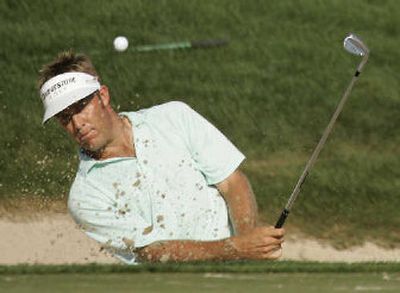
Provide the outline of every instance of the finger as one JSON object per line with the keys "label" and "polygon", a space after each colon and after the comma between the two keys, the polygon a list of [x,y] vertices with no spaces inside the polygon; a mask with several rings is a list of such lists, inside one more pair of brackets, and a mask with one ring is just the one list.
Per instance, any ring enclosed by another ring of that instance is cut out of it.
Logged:
{"label": "finger", "polygon": [[256,247],[249,248],[247,249],[247,253],[256,255],[257,256],[260,258],[264,258],[265,257],[272,251],[281,248],[281,244],[277,243],[278,244],[273,244]]}
{"label": "finger", "polygon": [[282,255],[282,249],[280,248],[276,248],[278,249],[275,249],[271,251],[266,255],[266,259],[269,259],[274,260],[280,258]]}
{"label": "finger", "polygon": [[281,249],[281,245],[279,244],[275,244],[271,245],[265,246],[259,249],[261,250],[263,254],[268,254],[276,250]]}
{"label": "finger", "polygon": [[286,231],[282,228],[276,228],[272,226],[268,226],[270,227],[263,227],[261,231],[262,234],[275,237],[280,237],[284,236],[285,232]]}
{"label": "finger", "polygon": [[280,237],[280,238],[284,236],[285,232],[286,231],[282,228],[278,228],[280,229],[274,229],[273,231],[273,235],[271,236],[279,237]]}
{"label": "finger", "polygon": [[263,254],[264,259],[265,258],[270,258],[271,256],[275,256],[279,253],[276,253],[278,250],[280,254],[282,250],[281,246],[271,246],[267,248],[266,247],[262,254]]}
{"label": "finger", "polygon": [[256,247],[264,247],[274,245],[279,245],[283,243],[284,241],[284,239],[282,238],[268,237],[264,237],[261,242],[256,245]]}
{"label": "finger", "polygon": [[282,254],[282,250],[280,246],[270,246],[268,247],[260,248],[261,251],[252,251],[252,252],[248,254],[248,258],[251,259],[271,259],[271,260],[279,258]]}

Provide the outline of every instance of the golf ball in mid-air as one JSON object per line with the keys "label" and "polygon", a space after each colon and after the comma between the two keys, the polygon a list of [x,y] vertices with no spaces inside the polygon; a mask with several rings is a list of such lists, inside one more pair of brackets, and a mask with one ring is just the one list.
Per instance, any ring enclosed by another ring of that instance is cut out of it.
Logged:
{"label": "golf ball in mid-air", "polygon": [[115,38],[113,42],[114,48],[116,51],[121,52],[125,51],[128,47],[129,43],[127,38],[123,36],[119,36]]}

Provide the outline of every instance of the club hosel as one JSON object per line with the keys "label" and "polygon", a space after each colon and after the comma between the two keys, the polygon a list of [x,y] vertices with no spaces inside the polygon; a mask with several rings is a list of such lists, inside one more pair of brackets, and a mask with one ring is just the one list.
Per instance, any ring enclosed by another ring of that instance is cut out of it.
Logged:
{"label": "club hosel", "polygon": [[356,71],[355,76],[359,76],[361,73],[364,66],[367,62],[368,60],[368,56],[369,56],[368,54],[364,56],[358,67]]}

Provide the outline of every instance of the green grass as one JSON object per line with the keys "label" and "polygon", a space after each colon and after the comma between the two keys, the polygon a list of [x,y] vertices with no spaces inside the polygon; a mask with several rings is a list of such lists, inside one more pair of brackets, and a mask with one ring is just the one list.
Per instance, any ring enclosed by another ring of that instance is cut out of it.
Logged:
{"label": "green grass", "polygon": [[[400,5],[399,1],[324,1],[320,0],[242,1],[238,0],[204,1],[79,1],[79,5],[73,5],[67,0],[33,2],[4,0],[0,4],[0,65],[4,72],[0,76],[0,198],[40,197],[58,199],[66,196],[77,166],[76,148],[54,122],[43,128],[41,124],[42,108],[35,87],[37,72],[42,64],[49,61],[61,50],[71,48],[91,54],[104,83],[110,87],[114,106],[121,110],[134,110],[172,100],[185,101],[219,127],[249,157],[244,167],[253,184],[264,220],[274,223],[360,60],[341,49],[343,36],[350,31],[359,33],[371,49],[370,59],[315,167],[312,171],[289,220],[289,224],[308,234],[330,240],[339,248],[369,240],[388,246],[397,245],[400,239],[398,214],[400,178],[400,102],[398,76],[399,61]],[[119,34],[127,36],[133,45],[200,39],[226,37],[231,40],[230,45],[220,49],[118,54],[112,50],[112,39]]]}
{"label": "green grass", "polygon": [[251,288],[251,292],[262,292],[279,290],[279,292],[338,292],[352,292],[362,290],[366,291],[395,292],[400,288],[400,264],[379,262],[373,263],[330,263],[281,261],[283,262],[235,262],[213,263],[201,262],[197,263],[177,264],[169,263],[152,265],[152,264],[132,266],[90,264],[86,265],[26,265],[0,266],[0,292],[60,292],[69,292],[79,290],[83,292],[109,292],[110,288],[119,292],[131,292],[135,290],[142,292],[202,292],[206,291],[211,292],[243,292]]}
{"label": "green grass", "polygon": [[216,273],[220,272],[229,273],[365,273],[400,272],[400,263],[396,262],[372,262],[350,263],[334,263],[283,261],[274,262],[252,261],[241,262],[233,261],[228,262],[204,262],[182,263],[149,264],[133,265],[105,265],[99,264],[77,265],[28,265],[22,264],[18,265],[0,266],[0,275],[43,274],[65,274],[86,273],[90,274],[107,273],[143,273],[147,272],[158,273],[169,273],[173,272],[180,273],[197,273],[212,272]]}
{"label": "green grass", "polygon": [[207,273],[203,274],[183,273],[142,273],[140,274],[101,274],[83,275],[79,274],[57,275],[36,275],[0,276],[0,292],[12,293],[17,292],[106,292],[114,291],[119,292],[215,292],[294,292],[304,293],[317,292],[329,293],[338,292],[356,292],[360,291],[369,292],[397,292],[400,287],[399,274],[376,274],[372,273],[362,274],[306,274],[302,273],[290,274],[245,274]]}

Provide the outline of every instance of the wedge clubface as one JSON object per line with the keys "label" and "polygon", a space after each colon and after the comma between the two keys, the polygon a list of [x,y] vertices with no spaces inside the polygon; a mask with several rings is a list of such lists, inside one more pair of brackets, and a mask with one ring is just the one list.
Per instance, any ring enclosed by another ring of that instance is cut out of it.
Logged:
{"label": "wedge clubface", "polygon": [[281,228],[289,214],[293,204],[297,197],[305,180],[318,157],[320,152],[324,145],[338,117],[341,112],[356,81],[368,59],[369,51],[367,47],[359,37],[354,34],[349,34],[344,40],[344,48],[352,54],[363,57],[351,81],[343,95],[333,115],[320,140],[313,152],[302,173],[292,193],[275,226],[277,228]]}

